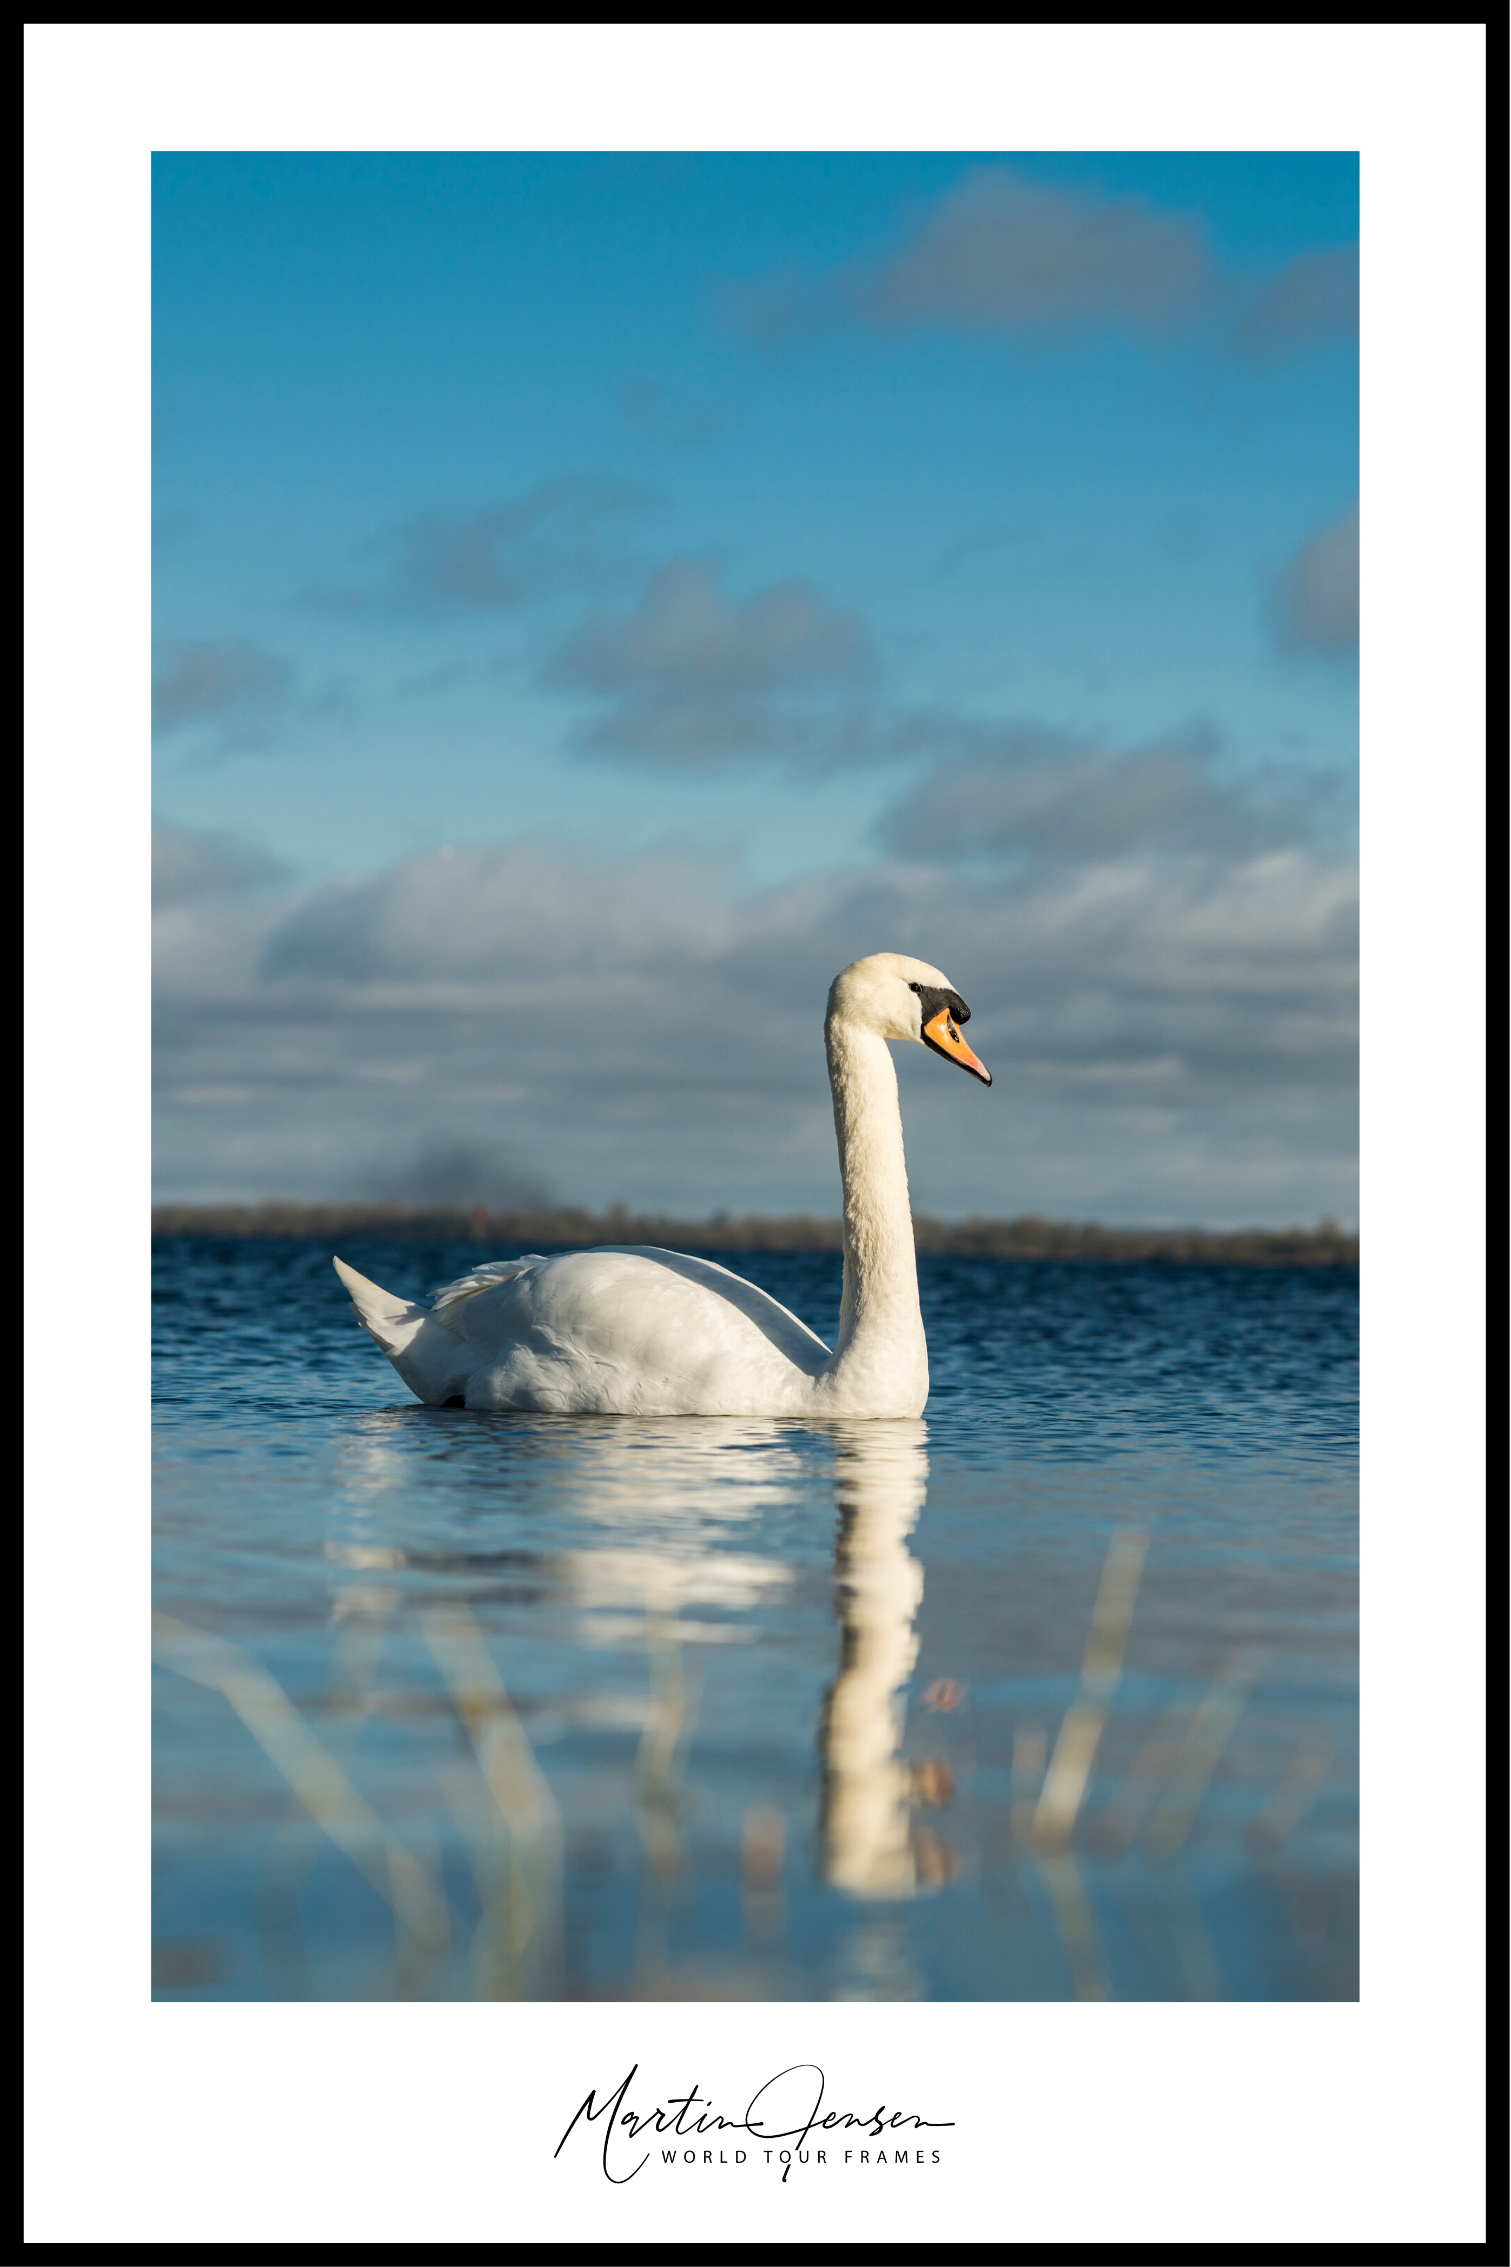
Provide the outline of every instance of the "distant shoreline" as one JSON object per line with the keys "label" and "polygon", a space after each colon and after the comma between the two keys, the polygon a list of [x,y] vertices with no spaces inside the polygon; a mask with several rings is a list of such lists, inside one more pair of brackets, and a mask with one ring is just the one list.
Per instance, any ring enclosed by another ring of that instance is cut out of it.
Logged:
{"label": "distant shoreline", "polygon": [[[283,1202],[254,1205],[180,1205],[153,1208],[153,1234],[213,1238],[294,1238],[312,1240],[374,1236],[410,1241],[473,1242],[505,1246],[579,1248],[610,1243],[635,1243],[702,1251],[840,1251],[839,1219],[750,1217],[689,1222],[631,1214],[618,1206],[599,1216],[577,1208],[496,1211],[439,1206],[302,1204]],[[1103,1260],[1282,1266],[1358,1266],[1360,1239],[1328,1222],[1314,1229],[1211,1231],[1196,1229],[1129,1229],[1028,1217],[948,1223],[918,1215],[913,1226],[920,1253],[1072,1261]]]}

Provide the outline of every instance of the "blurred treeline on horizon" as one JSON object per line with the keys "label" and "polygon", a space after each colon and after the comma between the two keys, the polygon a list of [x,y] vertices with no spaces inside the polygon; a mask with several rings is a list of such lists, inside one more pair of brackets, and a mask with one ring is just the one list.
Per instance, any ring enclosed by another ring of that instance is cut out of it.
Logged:
{"label": "blurred treeline on horizon", "polygon": [[[153,1234],[170,1236],[323,1238],[368,1235],[419,1241],[477,1241],[506,1246],[577,1248],[613,1242],[717,1252],[840,1250],[841,1221],[807,1216],[686,1221],[632,1214],[618,1205],[598,1216],[576,1206],[500,1212],[479,1207],[271,1202],[257,1205],[161,1206],[152,1211]],[[956,1224],[916,1215],[914,1236],[919,1253],[1059,1260],[1125,1260],[1298,1266],[1359,1264],[1359,1238],[1328,1219],[1311,1229],[1210,1231],[1193,1228],[1133,1229],[1023,1217],[1007,1220],[972,1218]]]}

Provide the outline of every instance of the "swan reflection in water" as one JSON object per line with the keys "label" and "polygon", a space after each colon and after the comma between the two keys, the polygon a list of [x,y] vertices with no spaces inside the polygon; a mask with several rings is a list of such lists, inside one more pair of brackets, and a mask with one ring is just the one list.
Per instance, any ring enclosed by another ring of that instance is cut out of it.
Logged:
{"label": "swan reflection in water", "polygon": [[[834,1560],[838,1658],[817,1725],[822,1780],[817,1833],[819,1873],[828,1885],[857,1899],[898,1901],[934,1888],[955,1871],[951,1853],[914,1820],[915,1804],[948,1792],[944,1766],[913,1768],[901,1757],[906,1688],[919,1650],[915,1627],[925,1573],[908,1546],[927,1496],[927,1430],[922,1419],[843,1421],[815,1428],[736,1420],[535,1420],[519,1427],[519,1445],[536,1469],[560,1461],[573,1498],[577,1546],[531,1556],[538,1594],[576,1608],[575,1642],[596,1647],[646,1643],[653,1668],[636,1777],[642,1802],[655,1786],[657,1872],[678,1869],[668,1841],[676,1805],[647,1756],[687,1745],[698,1684],[675,1665],[685,1647],[760,1639],[760,1622],[782,1609],[798,1571],[780,1550],[784,1515],[811,1502],[816,1466],[830,1449],[837,1519]],[[533,1718],[537,1736],[551,1737],[551,1725],[626,1723],[626,1696],[556,1694]],[[392,1436],[379,1424],[358,1453],[366,1486],[379,1485],[415,1415],[405,1411]],[[747,1821],[746,1856],[761,1873],[793,1823],[762,1806]],[[490,1575],[494,1567],[468,1564],[468,1553],[397,1553],[432,1579]],[[331,1552],[351,1566],[360,1556],[348,1547]]]}
{"label": "swan reflection in water", "polygon": [[[823,1784],[817,1838],[822,1879],[858,1899],[904,1899],[939,1886],[954,1870],[951,1853],[913,1820],[916,1800],[940,1797],[943,1767],[919,1774],[901,1757],[906,1688],[918,1654],[915,1620],[924,1590],[924,1569],[907,1547],[925,1502],[928,1475],[927,1428],[922,1419],[841,1422],[811,1432],[715,1423],[654,1428],[670,1434],[650,1498],[623,1485],[631,1477],[648,1480],[645,1428],[609,1428],[597,1455],[621,1520],[631,1503],[658,1531],[644,1546],[591,1549],[564,1553],[553,1562],[554,1583],[584,1611],[584,1635],[595,1621],[601,1638],[626,1631],[624,1610],[639,1609],[655,1655],[672,1646],[755,1634],[737,1625],[686,1618],[701,1606],[741,1612],[780,1600],[795,1572],[780,1559],[723,1547],[741,1518],[753,1519],[798,1495],[808,1452],[816,1440],[832,1443],[837,1516],[834,1607],[839,1631],[838,1662],[817,1729]],[[747,1822],[746,1857],[779,1830],[777,1814],[762,1810]],[[738,1508],[728,1503],[730,1449],[743,1450]],[[709,1548],[709,1502],[721,1504],[719,1548]],[[664,1660],[654,1682],[659,1692],[667,1683]],[[667,1524],[680,1528],[671,1551]]]}
{"label": "swan reflection in water", "polygon": [[936,1842],[914,1831],[915,1774],[900,1754],[905,1718],[904,1692],[919,1650],[914,1624],[925,1586],[923,1568],[906,1547],[925,1500],[928,1472],[925,1423],[915,1420],[850,1425],[834,1428],[839,1529],[836,1547],[836,1608],[841,1630],[840,1668],[827,1697],[820,1732],[823,1779],[820,1843],[824,1878],[832,1886],[859,1898],[909,1898],[947,1874]]}

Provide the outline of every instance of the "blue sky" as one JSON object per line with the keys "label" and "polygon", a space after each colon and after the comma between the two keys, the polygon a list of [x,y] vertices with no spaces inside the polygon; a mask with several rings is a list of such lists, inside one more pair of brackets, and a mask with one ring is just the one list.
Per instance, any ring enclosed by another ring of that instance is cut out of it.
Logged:
{"label": "blue sky", "polygon": [[1351,154],[854,156],[176,155],[155,160],[154,320],[160,1195],[542,1194],[688,1210],[837,1206],[819,1027],[828,977],[862,951],[908,949],[944,967],[972,1004],[997,1081],[986,1119],[922,1063],[902,1065],[915,1203],[932,1211],[1270,1222],[1354,1214],[1353,903],[1357,701],[1357,162]]}

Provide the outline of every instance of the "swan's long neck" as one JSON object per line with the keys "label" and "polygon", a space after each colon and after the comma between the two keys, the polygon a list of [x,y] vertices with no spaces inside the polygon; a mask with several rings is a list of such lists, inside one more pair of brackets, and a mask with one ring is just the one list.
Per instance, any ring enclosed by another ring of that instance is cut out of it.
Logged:
{"label": "swan's long neck", "polygon": [[840,1327],[833,1368],[836,1386],[843,1380],[849,1393],[886,1403],[885,1414],[919,1415],[927,1394],[927,1352],[919,1303],[915,1251],[895,1068],[886,1042],[875,1033],[832,1015],[825,1029],[843,1192],[844,1271]]}

